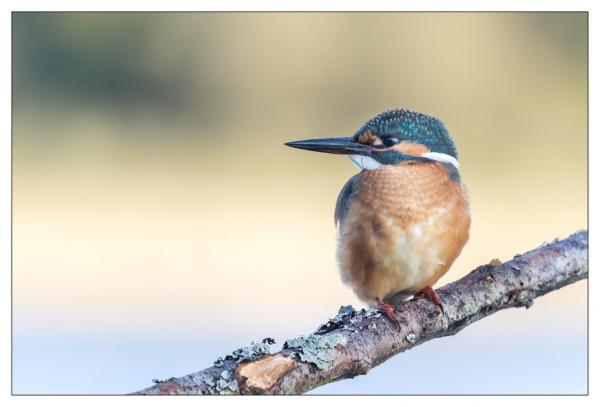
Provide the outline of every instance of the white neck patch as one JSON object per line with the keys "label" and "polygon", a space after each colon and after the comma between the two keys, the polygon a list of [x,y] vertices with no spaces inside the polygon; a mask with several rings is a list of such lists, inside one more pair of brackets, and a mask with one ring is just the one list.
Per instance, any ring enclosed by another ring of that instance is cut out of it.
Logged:
{"label": "white neck patch", "polygon": [[[361,155],[349,155],[350,160],[361,170],[375,170],[383,166],[382,164],[373,159],[373,158]],[[427,158],[436,161],[441,162],[448,163],[452,165],[458,170],[460,166],[457,159],[447,154],[442,153],[430,152],[427,153],[421,154],[421,157]]]}
{"label": "white neck patch", "polygon": [[375,170],[383,166],[375,160],[373,158],[361,155],[349,155],[350,160],[361,170],[365,169],[368,170]]}
{"label": "white neck patch", "polygon": [[448,163],[452,165],[457,169],[459,169],[459,164],[458,160],[454,157],[447,154],[441,153],[432,152],[428,152],[428,153],[421,154],[421,157],[427,158],[433,160],[440,162]]}

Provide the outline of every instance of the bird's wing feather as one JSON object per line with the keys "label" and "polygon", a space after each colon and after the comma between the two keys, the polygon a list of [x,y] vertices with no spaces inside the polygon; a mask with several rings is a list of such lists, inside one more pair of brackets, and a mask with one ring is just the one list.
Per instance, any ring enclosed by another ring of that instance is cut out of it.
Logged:
{"label": "bird's wing feather", "polygon": [[359,173],[349,179],[343,187],[337,198],[336,206],[334,216],[334,221],[336,226],[342,223],[350,207],[351,200],[353,195],[355,191],[356,182],[360,173]]}

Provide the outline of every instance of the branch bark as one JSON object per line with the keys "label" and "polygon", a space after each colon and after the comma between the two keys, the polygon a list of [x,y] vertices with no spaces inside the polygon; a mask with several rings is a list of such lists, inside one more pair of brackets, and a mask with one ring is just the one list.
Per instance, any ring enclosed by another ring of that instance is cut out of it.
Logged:
{"label": "branch bark", "polygon": [[566,239],[546,244],[504,263],[496,260],[479,267],[463,278],[437,290],[443,302],[444,314],[429,301],[422,298],[413,299],[398,306],[395,314],[401,326],[400,330],[376,310],[370,308],[357,311],[350,307],[341,307],[339,313],[308,336],[286,340],[281,351],[271,354],[268,347],[275,342],[268,337],[259,343],[239,349],[223,358],[219,358],[212,367],[178,378],[172,378],[135,393],[148,395],[159,394],[299,394],[330,382],[363,374],[396,354],[435,338],[453,335],[472,323],[500,310],[515,307],[531,307],[535,298],[588,277],[588,231],[579,231]]}

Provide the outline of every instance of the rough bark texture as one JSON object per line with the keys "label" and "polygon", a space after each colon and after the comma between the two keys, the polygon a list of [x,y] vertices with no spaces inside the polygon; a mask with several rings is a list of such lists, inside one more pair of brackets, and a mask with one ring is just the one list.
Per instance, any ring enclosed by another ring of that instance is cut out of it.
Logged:
{"label": "rough bark texture", "polygon": [[270,355],[269,346],[274,342],[269,338],[219,359],[210,368],[179,378],[171,378],[134,394],[299,394],[333,381],[363,374],[396,354],[438,337],[453,335],[468,325],[499,310],[514,307],[531,307],[535,298],[587,277],[588,273],[588,231],[580,231],[563,240],[545,244],[523,255],[517,255],[505,264],[496,260],[479,267],[463,278],[437,290],[443,302],[444,314],[429,301],[423,298],[413,299],[398,306],[395,314],[400,324],[400,330],[375,309],[356,310],[351,307],[342,307],[337,315],[308,336],[287,340],[279,352]]}

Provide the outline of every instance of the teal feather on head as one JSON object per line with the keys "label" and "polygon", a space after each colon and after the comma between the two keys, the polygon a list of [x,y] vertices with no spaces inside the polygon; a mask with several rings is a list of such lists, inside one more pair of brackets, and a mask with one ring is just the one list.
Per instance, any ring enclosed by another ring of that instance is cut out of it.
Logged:
{"label": "teal feather on head", "polygon": [[382,113],[366,122],[355,134],[355,138],[362,134],[370,132],[375,135],[383,137],[390,136],[394,136],[406,142],[422,144],[427,147],[430,151],[449,155],[455,158],[458,158],[457,150],[451,137],[443,122],[434,117],[405,109],[394,109]]}

